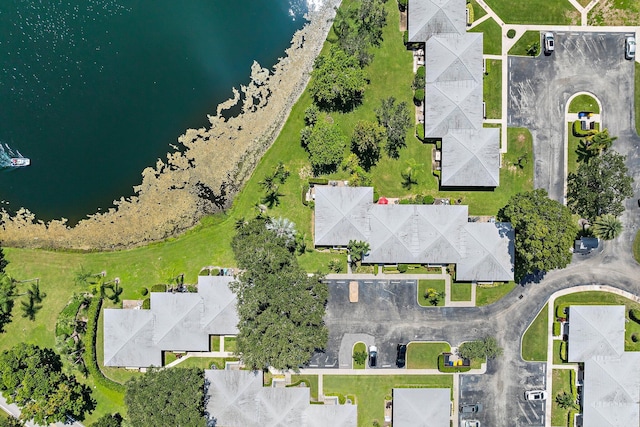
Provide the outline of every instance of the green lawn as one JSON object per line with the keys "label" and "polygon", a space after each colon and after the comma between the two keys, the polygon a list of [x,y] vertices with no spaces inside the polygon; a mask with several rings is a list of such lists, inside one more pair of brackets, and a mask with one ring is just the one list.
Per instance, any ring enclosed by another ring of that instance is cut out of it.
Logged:
{"label": "green lawn", "polygon": [[552,373],[552,393],[548,398],[553,400],[552,407],[551,425],[556,426],[568,426],[568,410],[560,408],[555,401],[556,396],[564,392],[571,394],[570,374],[570,370],[566,369],[554,369]]}
{"label": "green lawn", "polygon": [[220,351],[220,336],[211,336],[210,339],[210,351]]}
{"label": "green lawn", "polygon": [[425,296],[427,289],[432,288],[441,294],[442,297],[439,302],[437,306],[444,306],[445,296],[445,281],[441,279],[435,280],[419,280],[418,287],[418,294],[417,296],[419,305],[424,306],[432,306],[430,302],[425,298]]}
{"label": "green lawn", "polygon": [[476,0],[470,0],[471,5],[472,5],[474,16],[474,20],[476,20],[487,14],[487,12],[478,4]]}
{"label": "green lawn", "polygon": [[484,75],[483,88],[483,94],[486,105],[486,114],[488,119],[497,119],[501,118],[502,106],[502,60],[487,60],[487,74]]}
{"label": "green lawn", "polygon": [[535,319],[529,326],[522,339],[522,356],[525,361],[547,361],[547,340],[548,336],[547,332],[548,310],[548,304],[546,304]]}
{"label": "green lawn", "polygon": [[471,32],[480,32],[484,33],[483,42],[483,54],[494,54],[498,55],[501,54],[502,44],[501,26],[492,18],[490,18],[468,31]]}
{"label": "green lawn", "polygon": [[451,288],[451,301],[471,301],[472,287],[471,283],[452,283]]}
{"label": "green lawn", "polygon": [[489,287],[481,286],[476,286],[476,306],[482,306],[491,304],[497,301],[506,295],[514,289],[516,285],[515,282],[510,282],[506,283],[493,286]]}
{"label": "green lawn", "polygon": [[517,3],[516,8],[512,0],[485,0],[489,7],[506,23],[523,24],[571,24],[572,22],[579,23],[580,15],[568,0],[531,0]]}
{"label": "green lawn", "polygon": [[558,340],[553,340],[553,364],[559,364],[568,363],[567,357],[568,357],[567,350],[568,352],[568,345],[566,341]]}
{"label": "green lawn", "polygon": [[633,252],[636,262],[640,263],[640,229],[636,234],[633,244]]}
{"label": "green lawn", "polygon": [[640,338],[640,325],[629,318],[629,309],[635,309],[640,310],[640,304],[618,295],[602,291],[590,291],[588,292],[582,292],[566,295],[556,299],[554,309],[557,314],[559,306],[580,305],[625,305],[626,309],[625,318],[626,318],[625,329],[625,351],[640,351],[640,342],[634,342],[630,337],[634,334]]}
{"label": "green lawn", "polygon": [[225,369],[226,363],[228,361],[237,361],[237,358],[220,358],[198,357],[190,357],[185,359],[174,367],[181,368],[190,368],[194,367],[202,369],[211,369],[211,365],[215,365],[217,369]]}
{"label": "green lawn", "polygon": [[355,395],[358,408],[358,427],[370,427],[376,419],[382,425],[384,421],[384,399],[392,397],[392,389],[404,387],[452,388],[452,375],[413,376],[391,375],[379,376],[341,376],[323,375],[324,395],[338,394],[345,395]]}
{"label": "green lawn", "polygon": [[224,342],[224,351],[229,352],[233,352],[234,354],[237,350],[236,338],[234,337],[225,337]]}
{"label": "green lawn", "polygon": [[599,105],[595,99],[589,95],[583,94],[575,97],[571,102],[569,106],[569,113],[589,112],[596,113],[600,113]]}
{"label": "green lawn", "polygon": [[[359,342],[354,345],[352,352],[352,356],[354,355],[359,352],[367,353],[367,349],[365,343],[361,342]],[[366,357],[365,360],[361,363],[359,363],[352,357],[353,369],[364,369],[366,365]]]}
{"label": "green lawn", "polygon": [[568,121],[567,126],[568,139],[567,150],[567,173],[571,173],[576,171],[579,163],[578,160],[578,150],[580,143],[581,137],[574,136],[572,129],[573,123]]}
{"label": "green lawn", "polygon": [[528,56],[527,51],[530,45],[536,42],[541,43],[541,35],[539,31],[526,31],[522,36],[511,48],[508,53],[510,55]]}
{"label": "green lawn", "polygon": [[640,64],[637,62],[635,62],[635,76],[634,74],[635,82],[634,98],[635,110],[635,117],[636,133],[640,133]]}
{"label": "green lawn", "polygon": [[310,394],[313,401],[317,401],[318,397],[318,375],[291,375],[291,380],[293,385],[299,381],[305,382],[310,389]]}
{"label": "green lawn", "polygon": [[445,352],[450,352],[451,348],[448,342],[410,342],[407,348],[407,369],[438,369],[438,356]]}

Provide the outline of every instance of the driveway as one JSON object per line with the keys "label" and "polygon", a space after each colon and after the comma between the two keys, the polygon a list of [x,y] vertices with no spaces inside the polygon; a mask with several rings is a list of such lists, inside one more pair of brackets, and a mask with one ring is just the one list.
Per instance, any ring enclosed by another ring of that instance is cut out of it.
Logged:
{"label": "driveway", "polygon": [[614,149],[624,154],[629,152],[627,144],[639,144],[633,120],[634,61],[624,60],[625,33],[574,33],[556,32],[556,51],[548,56],[543,53],[536,58],[518,57],[509,57],[508,120],[508,126],[527,127],[532,133],[534,145],[534,186],[548,190],[551,198],[563,202],[564,198],[565,157],[564,146],[564,122],[566,102],[573,94],[583,91],[592,92],[602,103],[602,121],[612,135],[618,136],[620,141],[614,142]]}

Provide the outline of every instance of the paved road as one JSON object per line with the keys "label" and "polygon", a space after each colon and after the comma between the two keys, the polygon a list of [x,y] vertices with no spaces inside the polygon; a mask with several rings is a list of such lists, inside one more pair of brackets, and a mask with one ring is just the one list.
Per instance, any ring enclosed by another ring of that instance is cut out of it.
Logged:
{"label": "paved road", "polygon": [[603,106],[602,119],[605,127],[609,128],[610,134],[640,142],[633,131],[634,61],[624,60],[624,43],[625,33],[578,33],[556,32],[556,51],[550,55],[542,54],[536,58],[509,57],[508,122],[508,126],[528,127],[533,135],[535,168],[534,187],[547,189],[551,198],[562,202],[564,198],[565,157],[564,144],[564,118],[566,103],[570,96],[581,91],[590,92],[597,96]]}

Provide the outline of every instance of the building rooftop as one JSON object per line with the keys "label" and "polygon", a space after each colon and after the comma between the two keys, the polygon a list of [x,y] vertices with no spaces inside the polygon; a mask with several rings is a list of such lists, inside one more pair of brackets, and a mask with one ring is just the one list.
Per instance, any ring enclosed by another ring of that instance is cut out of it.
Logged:
{"label": "building rooftop", "polygon": [[569,312],[570,321],[569,325],[568,362],[583,362],[592,357],[620,357],[624,351],[625,329],[625,306],[584,306],[576,305],[570,307]]}
{"label": "building rooftop", "polygon": [[205,370],[205,376],[208,386],[206,411],[217,427],[238,427],[253,426],[272,427],[289,426],[312,427],[321,426],[344,427],[355,427],[357,423],[357,405],[310,405],[310,388],[298,387],[285,388],[264,387],[262,373],[242,370]]}
{"label": "building rooftop", "polygon": [[465,281],[513,281],[514,244],[514,233],[509,223],[468,223],[468,207],[461,205],[402,205],[396,204],[382,205],[373,203],[373,189],[369,187],[343,187],[317,186],[315,210],[315,246],[346,246],[351,239],[369,242],[370,252],[364,256],[363,262],[388,264],[407,263],[457,264],[457,279]]}
{"label": "building rooftop", "polygon": [[393,427],[450,427],[451,400],[451,389],[421,388],[393,388]]}
{"label": "building rooftop", "polygon": [[463,131],[449,131],[442,139],[441,186],[467,187],[471,186],[478,187],[499,187],[500,171],[500,128],[484,128],[479,130]]}
{"label": "building rooftop", "polygon": [[466,16],[464,11],[465,5],[465,0],[409,0],[408,7],[408,40],[411,42],[426,42],[433,34],[464,34],[466,30]]}
{"label": "building rooftop", "polygon": [[162,351],[209,351],[209,335],[236,335],[238,319],[235,304],[235,296],[228,286],[235,279],[230,276],[199,276],[198,293],[150,293],[150,310],[134,309],[104,309],[104,366],[145,367],[162,365]]}

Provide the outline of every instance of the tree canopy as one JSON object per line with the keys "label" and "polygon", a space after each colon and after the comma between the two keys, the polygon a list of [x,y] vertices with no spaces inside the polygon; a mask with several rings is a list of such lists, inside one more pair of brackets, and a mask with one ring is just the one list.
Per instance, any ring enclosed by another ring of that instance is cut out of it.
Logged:
{"label": "tree canopy", "polygon": [[8,262],[5,258],[5,257],[1,242],[0,243],[0,273],[4,273],[6,268],[8,264]]}
{"label": "tree canopy", "polygon": [[632,196],[633,192],[632,186],[633,178],[628,175],[628,170],[625,164],[626,157],[614,151],[607,151],[601,155],[592,157],[586,162],[580,163],[576,172],[568,174],[567,191],[567,204],[571,210],[585,218],[592,220],[602,215],[610,214],[619,217],[624,211],[624,200]]}
{"label": "tree canopy", "polygon": [[367,82],[367,76],[355,57],[350,56],[337,46],[332,46],[328,52],[317,57],[314,64],[314,68],[311,74],[312,78],[308,88],[315,102],[321,109],[330,110],[350,111],[361,102]]}
{"label": "tree canopy", "polygon": [[123,422],[123,417],[118,413],[113,414],[108,414],[101,417],[96,421],[89,427],[121,427]]}
{"label": "tree canopy", "polygon": [[68,415],[80,420],[84,419],[85,413],[92,412],[95,407],[95,402],[91,397],[91,391],[88,386],[78,383],[75,377],[62,373],[62,363],[60,357],[51,349],[38,347],[34,345],[21,343],[9,350],[5,350],[0,356],[0,390],[8,402],[17,404],[21,409],[21,419],[26,420],[33,419],[37,424],[46,425],[55,422],[65,422]]}
{"label": "tree canopy", "polygon": [[338,126],[333,121],[330,117],[318,120],[314,126],[305,128],[310,130],[305,139],[303,134],[303,146],[306,141],[306,147],[309,154],[309,159],[315,174],[328,173],[335,171],[343,159],[346,146],[346,138]]}
{"label": "tree canopy", "polygon": [[502,354],[503,350],[498,344],[496,338],[489,336],[481,340],[465,342],[459,346],[458,351],[459,355],[466,359],[481,359],[485,358],[492,359]]}
{"label": "tree canopy", "polygon": [[399,150],[406,145],[406,135],[411,123],[410,114],[406,101],[396,103],[394,96],[381,100],[381,106],[375,110],[379,124],[386,129],[387,137],[385,148],[389,156],[395,158],[399,157]]}
{"label": "tree canopy", "polygon": [[129,423],[133,426],[164,426],[203,427],[207,425],[204,408],[205,390],[204,371],[197,368],[172,368],[159,371],[155,370],[148,371],[145,375],[129,380],[126,385],[125,398]]}
{"label": "tree canopy", "polygon": [[527,273],[545,272],[557,268],[564,268],[571,260],[572,255],[570,251],[578,231],[577,224],[573,221],[570,210],[557,201],[549,199],[546,191],[542,189],[519,193],[511,197],[507,205],[498,212],[499,221],[511,222],[515,230],[515,275],[516,281],[520,281]]}
{"label": "tree canopy", "polygon": [[257,218],[239,227],[231,245],[239,267],[245,270],[231,286],[237,297],[237,311],[240,319],[238,325],[237,349],[246,365],[251,368],[262,369],[271,366],[277,369],[295,369],[308,362],[314,351],[325,347],[328,333],[323,321],[328,294],[327,286],[319,274],[309,277],[305,271],[299,267],[297,261],[285,239],[267,228],[265,220]]}
{"label": "tree canopy", "polygon": [[351,140],[351,151],[358,156],[361,165],[366,171],[376,164],[380,157],[380,147],[386,138],[386,132],[385,128],[374,122],[361,120],[356,123]]}

